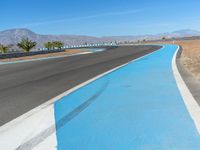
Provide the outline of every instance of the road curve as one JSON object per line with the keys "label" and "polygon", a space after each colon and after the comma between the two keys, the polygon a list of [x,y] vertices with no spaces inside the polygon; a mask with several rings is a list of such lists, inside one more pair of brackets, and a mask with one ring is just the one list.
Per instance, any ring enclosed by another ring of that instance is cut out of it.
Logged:
{"label": "road curve", "polygon": [[77,85],[113,68],[149,53],[159,49],[159,46],[123,46],[125,47],[111,48],[102,52],[91,54],[76,56],[38,61],[22,63],[4,65],[0,65],[0,126],[27,112],[43,103],[52,98]]}
{"label": "road curve", "polygon": [[[56,102],[54,108],[56,131],[56,137],[54,141],[56,141],[58,150],[72,149],[103,150],[101,149],[127,150],[131,149],[138,150],[144,149],[153,150],[165,150],[174,149],[195,150],[200,149],[200,139],[198,127],[195,118],[198,122],[199,116],[199,106],[189,95],[183,87],[184,83],[180,79],[175,68],[174,59],[178,46],[174,45],[164,45],[163,48],[147,56],[130,63],[127,65],[77,90]],[[40,138],[41,134],[22,145],[32,145],[36,139]]]}

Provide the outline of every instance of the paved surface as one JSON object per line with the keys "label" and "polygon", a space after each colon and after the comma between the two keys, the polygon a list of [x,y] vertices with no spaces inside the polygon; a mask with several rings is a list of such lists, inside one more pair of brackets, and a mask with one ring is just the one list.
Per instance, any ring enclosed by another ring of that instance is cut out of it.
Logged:
{"label": "paved surface", "polygon": [[52,98],[73,87],[97,75],[129,61],[158,49],[158,46],[134,46],[132,47],[121,47],[113,49],[108,50],[103,52],[85,55],[62,58],[52,59],[47,60],[30,62],[13,64],[4,65],[0,65],[0,126],[11,120],[23,114],[41,104]]}
{"label": "paved surface", "polygon": [[162,49],[153,53],[134,62],[85,86],[56,102],[54,108],[55,115],[58,150],[72,149],[76,150],[80,149],[95,150],[109,149],[120,150],[128,149],[143,150],[156,150],[154,149],[163,150],[175,149],[188,150],[196,150],[200,149],[200,136],[192,119],[185,105],[176,83],[172,69],[172,58],[178,46],[168,45]]}

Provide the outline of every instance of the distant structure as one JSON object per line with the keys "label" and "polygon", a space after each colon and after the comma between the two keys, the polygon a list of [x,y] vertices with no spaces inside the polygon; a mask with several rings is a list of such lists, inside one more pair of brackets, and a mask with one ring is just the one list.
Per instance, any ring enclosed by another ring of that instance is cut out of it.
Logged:
{"label": "distant structure", "polygon": [[[95,47],[110,46],[115,46],[119,45],[115,42],[111,42],[107,43],[103,43],[89,44],[88,43],[77,45],[69,45],[61,47],[61,49],[68,49],[83,48],[91,48]],[[38,50],[49,50],[46,48],[41,48]],[[55,50],[59,48],[54,48]]]}

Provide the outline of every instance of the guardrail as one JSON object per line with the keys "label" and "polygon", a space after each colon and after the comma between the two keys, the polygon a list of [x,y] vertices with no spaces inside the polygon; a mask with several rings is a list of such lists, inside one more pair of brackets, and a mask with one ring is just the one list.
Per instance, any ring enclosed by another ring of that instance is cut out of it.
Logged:
{"label": "guardrail", "polygon": [[[92,44],[86,44],[74,45],[70,45],[61,47],[61,49],[68,49],[83,48],[96,48],[100,47],[104,46],[102,47],[113,46],[117,46],[117,44],[112,42],[113,43],[106,43]],[[46,48],[41,48],[38,50],[49,50]],[[59,48],[54,48],[57,49]]]}
{"label": "guardrail", "polygon": [[34,51],[26,53],[24,52],[16,52],[12,53],[0,54],[0,59],[13,58],[22,57],[26,56],[30,56],[42,54],[54,53],[58,52],[62,52],[65,50],[61,49],[56,49],[58,50],[47,50],[49,51],[46,50]]}
{"label": "guardrail", "polygon": [[53,50],[49,50],[46,48],[41,48],[37,51],[32,51],[27,53],[23,52],[16,52],[12,53],[0,54],[0,59],[15,58],[27,56],[31,56],[35,55],[44,54],[52,53],[63,52],[67,49],[83,48],[98,48],[102,47],[117,46],[115,43],[104,43],[102,44],[90,44],[76,45],[64,46],[60,48],[54,48]]}

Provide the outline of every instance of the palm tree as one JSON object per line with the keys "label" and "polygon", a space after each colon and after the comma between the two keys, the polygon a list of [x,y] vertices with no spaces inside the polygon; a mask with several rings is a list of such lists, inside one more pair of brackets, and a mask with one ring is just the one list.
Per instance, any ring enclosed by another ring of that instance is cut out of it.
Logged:
{"label": "palm tree", "polygon": [[61,49],[62,48],[64,44],[60,41],[53,41],[52,44],[54,48],[58,48]]}
{"label": "palm tree", "polygon": [[7,53],[9,49],[9,46],[1,44],[0,45],[0,52],[3,53]]}
{"label": "palm tree", "polygon": [[32,41],[27,38],[24,38],[16,45],[23,50],[25,51],[23,52],[31,52],[29,51],[37,45],[37,43]]}
{"label": "palm tree", "polygon": [[163,37],[162,40],[166,40],[166,37]]}
{"label": "palm tree", "polygon": [[45,44],[44,42],[44,47],[48,49],[49,50],[53,48],[53,43],[51,42],[46,42]]}

